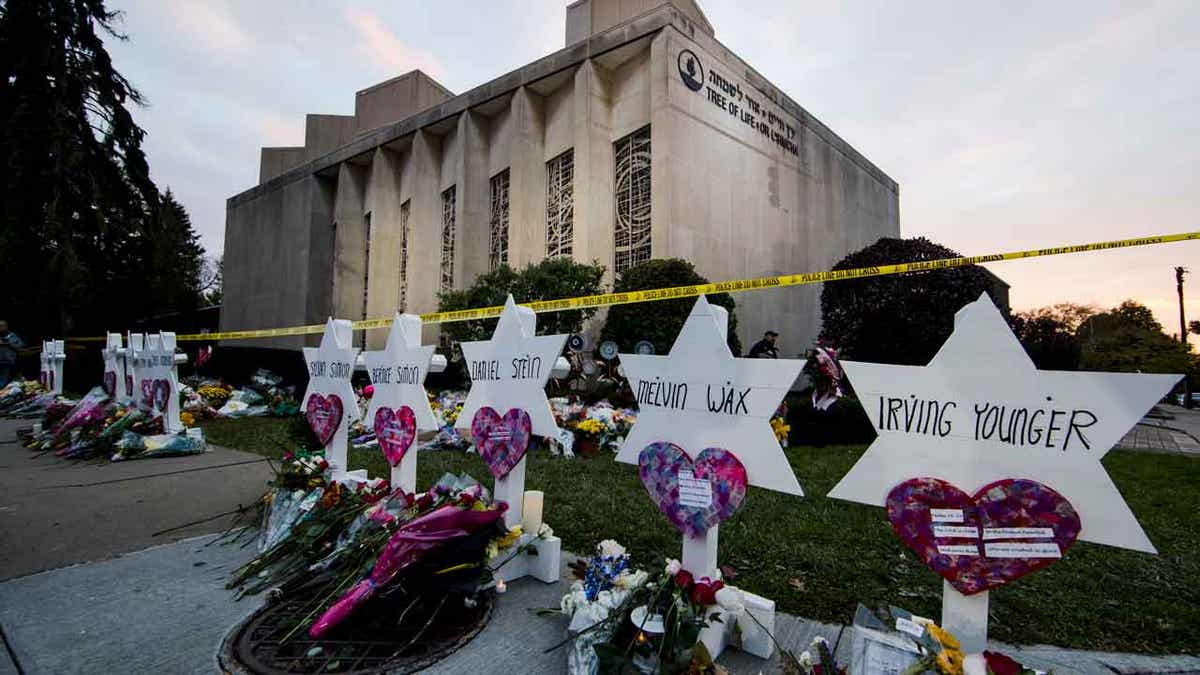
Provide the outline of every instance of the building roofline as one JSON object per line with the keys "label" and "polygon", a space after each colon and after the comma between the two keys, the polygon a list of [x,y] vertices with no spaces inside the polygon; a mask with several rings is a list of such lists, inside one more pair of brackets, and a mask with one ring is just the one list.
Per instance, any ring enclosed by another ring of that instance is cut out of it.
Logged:
{"label": "building roofline", "polygon": [[[226,206],[231,208],[291,182],[316,174],[422,129],[460,114],[468,110],[627,44],[654,34],[669,26],[691,40],[690,18],[669,3],[550,54],[401,120],[381,126],[367,132],[345,145],[228,198]],[[783,99],[774,101],[890,190],[898,193],[898,183],[819,120],[716,39],[706,35],[741,62],[754,77],[769,85]],[[376,86],[412,75],[418,71],[411,71]]]}

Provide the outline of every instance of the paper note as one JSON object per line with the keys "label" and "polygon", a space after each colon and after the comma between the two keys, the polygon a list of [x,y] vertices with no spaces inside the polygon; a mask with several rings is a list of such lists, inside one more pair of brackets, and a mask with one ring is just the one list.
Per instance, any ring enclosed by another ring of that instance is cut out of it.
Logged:
{"label": "paper note", "polygon": [[961,523],[964,519],[962,509],[957,509],[934,508],[930,509],[931,519],[934,522],[954,522]]}
{"label": "paper note", "polygon": [[709,508],[712,504],[712,489],[709,481],[696,479],[692,471],[685,469],[679,472],[678,480],[679,490],[679,504],[686,506],[700,508]]}
{"label": "paper note", "polygon": [[896,628],[897,630],[908,634],[916,638],[920,638],[924,635],[925,627],[907,618],[896,617]]}
{"label": "paper note", "polygon": [[979,556],[978,546],[973,544],[965,544],[963,545],[937,545],[938,554],[947,555]]}
{"label": "paper note", "polygon": [[978,539],[979,535],[978,528],[973,526],[934,525],[933,529],[935,537],[942,538],[963,538]]}
{"label": "paper note", "polygon": [[1040,527],[1002,527],[998,528],[983,528],[983,538],[986,540],[1020,538],[1047,538],[1051,539],[1055,536],[1052,528]]}
{"label": "paper note", "polygon": [[985,544],[985,556],[993,558],[1061,558],[1061,551],[1059,545],[1053,542],[1041,543],[998,542]]}

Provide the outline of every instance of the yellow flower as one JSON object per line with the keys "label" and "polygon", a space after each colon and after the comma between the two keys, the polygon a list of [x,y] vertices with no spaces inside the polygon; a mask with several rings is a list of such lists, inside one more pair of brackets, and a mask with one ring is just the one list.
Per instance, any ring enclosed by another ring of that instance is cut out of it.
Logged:
{"label": "yellow flower", "polygon": [[502,550],[510,548],[519,540],[523,533],[522,526],[516,525],[508,531],[505,535],[494,542],[497,549]]}
{"label": "yellow flower", "polygon": [[185,427],[193,427],[195,424],[195,420],[193,416],[190,412],[185,411],[180,414],[180,418]]}
{"label": "yellow flower", "polygon": [[963,675],[964,654],[956,649],[946,649],[937,655],[936,660],[936,664],[938,671],[944,675]]}
{"label": "yellow flower", "polygon": [[931,623],[926,626],[932,637],[942,645],[944,649],[953,650],[960,650],[961,646],[958,640],[952,634],[935,624]]}

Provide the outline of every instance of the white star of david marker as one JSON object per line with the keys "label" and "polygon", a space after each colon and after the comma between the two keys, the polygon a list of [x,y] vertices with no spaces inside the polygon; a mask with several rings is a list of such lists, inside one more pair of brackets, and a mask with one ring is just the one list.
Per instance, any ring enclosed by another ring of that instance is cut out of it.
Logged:
{"label": "white star of david marker", "polygon": [[544,389],[568,335],[535,336],[536,316],[531,310],[517,306],[510,294],[506,302],[491,340],[460,343],[473,384],[456,422],[456,428],[469,430],[476,412],[483,407],[492,407],[502,416],[511,408],[524,409],[530,417],[532,433],[546,437],[555,437],[558,429]]}
{"label": "white star of david marker", "polygon": [[954,331],[926,367],[842,361],[843,366],[879,436],[828,496],[880,506],[894,486],[913,477],[938,477],[971,494],[992,481],[1009,478],[1035,480],[1057,491],[1071,503],[1083,523],[1079,539],[1152,553],[1156,551],[1099,460],[1179,380],[1181,376],[1037,370],[986,293],[956,313]]}
{"label": "white star of david marker", "polygon": [[359,350],[351,347],[352,337],[352,326],[350,321],[328,318],[319,346],[315,348],[309,347],[303,348],[304,357],[309,369],[309,381],[300,406],[302,413],[306,408],[308,398],[314,394],[330,395],[335,393],[340,398],[344,409],[343,414],[345,420],[356,419],[358,415],[355,393],[351,384],[351,379],[356,358]]}
{"label": "white star of david marker", "polygon": [[404,406],[410,407],[414,414],[416,429],[421,430],[436,430],[438,426],[431,409],[424,384],[435,350],[435,345],[421,346],[421,322],[418,316],[396,314],[384,350],[363,352],[363,361],[374,387],[374,391],[366,416],[368,424],[373,423],[377,411],[383,406],[397,410]]}
{"label": "white star of david marker", "polygon": [[771,427],[769,421],[803,367],[803,360],[734,359],[706,297],[699,297],[667,356],[624,354],[619,356],[639,405],[638,418],[619,451],[617,461],[636,464],[643,448],[655,442],[672,442],[694,459],[704,448],[717,447],[731,451],[745,467],[749,484],[790,494],[804,494]]}

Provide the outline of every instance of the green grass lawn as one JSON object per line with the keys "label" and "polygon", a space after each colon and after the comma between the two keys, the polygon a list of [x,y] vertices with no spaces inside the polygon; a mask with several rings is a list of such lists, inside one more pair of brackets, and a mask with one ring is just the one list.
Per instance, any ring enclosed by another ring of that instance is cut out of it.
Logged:
{"label": "green grass lawn", "polygon": [[[990,637],[1019,644],[1044,643],[1073,648],[1154,653],[1195,652],[1200,645],[1200,515],[1196,491],[1200,484],[1200,460],[1181,456],[1112,451],[1103,462],[1160,552],[1155,556],[1078,542],[1063,561],[991,593]],[[898,605],[932,618],[940,617],[941,579],[922,565],[893,535],[883,509],[833,500],[824,496],[860,456],[865,446],[790,449],[786,452],[808,496],[803,499],[752,488],[743,509],[720,527],[720,561],[738,571],[737,585],[775,600],[782,611],[831,623],[849,623],[857,603]],[[617,539],[645,564],[661,556],[679,557],[680,537],[648,499],[633,466],[615,463],[610,456],[566,461],[541,452],[529,456],[526,486],[546,491],[546,519],[570,551],[583,554],[602,538]],[[303,437],[304,429],[292,421],[264,418],[211,421],[204,425],[211,443],[276,457]],[[479,457],[453,452],[423,452],[418,465],[418,485],[431,485],[443,472],[467,472],[481,480],[490,476]],[[387,466],[379,452],[351,452],[351,468],[368,468],[373,476],[386,475]]]}

